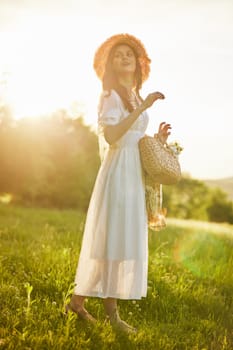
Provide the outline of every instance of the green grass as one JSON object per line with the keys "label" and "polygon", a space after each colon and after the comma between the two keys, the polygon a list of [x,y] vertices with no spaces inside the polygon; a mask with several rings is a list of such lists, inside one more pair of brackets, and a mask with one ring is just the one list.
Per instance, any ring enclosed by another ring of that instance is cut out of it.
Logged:
{"label": "green grass", "polygon": [[160,232],[149,232],[149,267],[148,296],[139,301],[119,301],[120,313],[123,319],[138,328],[138,334],[129,336],[115,333],[108,324],[104,322],[104,315],[102,301],[96,298],[88,298],[86,307],[99,320],[95,326],[86,325],[74,313],[64,318],[63,311],[64,304],[69,300],[72,293],[73,283],[83,231],[85,215],[74,210],[61,210],[22,208],[0,205],[0,290],[1,304],[0,327],[0,349],[46,349],[60,349],[64,350],[81,349],[103,349],[190,350],[233,350],[233,226],[201,223],[189,221],[169,220],[167,228]]}

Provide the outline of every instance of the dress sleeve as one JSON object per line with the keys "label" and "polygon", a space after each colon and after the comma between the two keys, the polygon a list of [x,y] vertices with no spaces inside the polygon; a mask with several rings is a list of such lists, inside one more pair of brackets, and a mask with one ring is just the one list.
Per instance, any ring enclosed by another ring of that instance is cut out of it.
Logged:
{"label": "dress sleeve", "polygon": [[100,158],[102,163],[104,159],[106,154],[109,147],[109,145],[106,141],[104,135],[104,127],[107,125],[114,125],[118,123],[122,117],[122,112],[120,106],[120,102],[118,98],[118,95],[113,91],[111,91],[111,93],[106,92],[102,92],[101,96],[100,97],[98,109],[98,134],[99,148],[99,152]]}
{"label": "dress sleeve", "polygon": [[102,93],[100,98],[98,112],[98,125],[100,130],[104,128],[105,125],[114,125],[118,123],[120,121],[122,113],[121,109],[119,107],[119,103],[117,99],[117,97],[113,91],[111,91],[110,95],[106,92]]}

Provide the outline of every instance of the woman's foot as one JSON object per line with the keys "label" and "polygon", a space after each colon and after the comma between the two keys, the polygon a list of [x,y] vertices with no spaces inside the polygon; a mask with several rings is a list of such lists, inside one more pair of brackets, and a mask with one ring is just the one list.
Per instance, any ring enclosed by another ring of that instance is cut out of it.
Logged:
{"label": "woman's foot", "polygon": [[74,304],[71,299],[70,303],[67,304],[65,308],[66,315],[69,311],[76,313],[81,319],[82,319],[91,323],[95,323],[97,322],[95,318],[82,306],[77,304]]}
{"label": "woman's foot", "polygon": [[135,333],[137,332],[136,328],[133,327],[126,322],[122,320],[121,319],[120,317],[117,309],[114,309],[114,310],[111,315],[108,316],[111,326],[117,330],[122,331],[128,333]]}

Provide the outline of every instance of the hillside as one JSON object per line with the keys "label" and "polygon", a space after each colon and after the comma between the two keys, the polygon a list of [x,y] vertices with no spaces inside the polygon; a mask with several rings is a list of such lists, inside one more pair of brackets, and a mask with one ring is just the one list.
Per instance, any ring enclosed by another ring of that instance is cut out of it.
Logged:
{"label": "hillside", "polygon": [[203,180],[208,186],[213,187],[218,187],[228,194],[229,198],[229,199],[233,201],[233,177],[229,177],[229,178],[220,179],[212,180]]}

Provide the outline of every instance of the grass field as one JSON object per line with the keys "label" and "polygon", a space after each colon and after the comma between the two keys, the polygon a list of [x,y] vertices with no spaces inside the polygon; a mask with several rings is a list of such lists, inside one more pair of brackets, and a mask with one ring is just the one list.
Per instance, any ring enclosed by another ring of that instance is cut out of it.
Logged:
{"label": "grass field", "polygon": [[170,219],[167,228],[160,232],[149,232],[149,267],[148,296],[139,301],[119,301],[121,317],[138,328],[138,334],[129,336],[115,333],[104,319],[102,302],[96,298],[87,299],[87,307],[99,320],[95,326],[87,325],[75,315],[71,314],[66,318],[63,314],[63,308],[72,293],[73,282],[83,231],[85,215],[73,210],[62,211],[45,209],[22,208],[0,205],[0,290],[1,304],[0,327],[0,349],[32,349],[60,349],[64,350],[81,349],[114,349],[179,350],[233,350],[233,226],[210,224]]}

